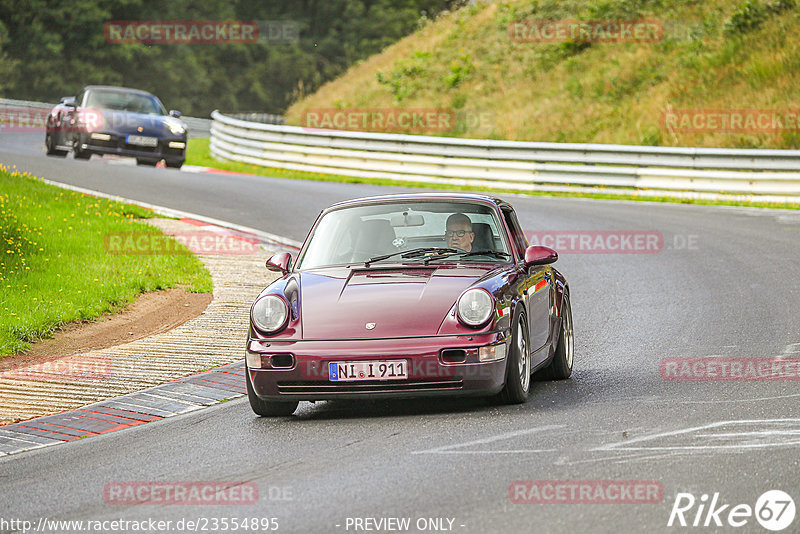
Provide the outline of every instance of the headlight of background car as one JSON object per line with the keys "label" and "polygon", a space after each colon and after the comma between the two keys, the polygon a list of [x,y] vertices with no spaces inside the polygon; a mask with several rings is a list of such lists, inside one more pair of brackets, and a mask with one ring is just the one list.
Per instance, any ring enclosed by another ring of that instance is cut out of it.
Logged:
{"label": "headlight of background car", "polygon": [[464,323],[470,326],[479,326],[485,323],[490,317],[494,310],[494,305],[493,298],[486,290],[478,288],[474,288],[463,293],[459,299],[457,307],[460,320]]}
{"label": "headlight of background car", "polygon": [[184,133],[186,131],[183,125],[179,123],[171,121],[167,121],[167,125],[171,132],[176,135],[180,135]]}
{"label": "headlight of background car", "polygon": [[288,307],[284,300],[277,296],[273,295],[268,295],[256,301],[252,308],[251,315],[254,325],[261,331],[265,333],[274,333],[285,326],[288,315]]}

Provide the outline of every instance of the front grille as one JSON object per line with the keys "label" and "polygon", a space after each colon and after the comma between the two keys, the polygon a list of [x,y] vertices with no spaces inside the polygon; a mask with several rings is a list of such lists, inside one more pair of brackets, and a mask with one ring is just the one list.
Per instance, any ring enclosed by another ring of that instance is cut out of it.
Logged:
{"label": "front grille", "polygon": [[278,382],[278,392],[285,394],[323,394],[391,392],[395,391],[410,392],[420,391],[461,389],[463,385],[463,379],[452,379],[454,380],[430,381],[391,381],[377,382],[373,381],[353,383],[316,382],[306,381]]}
{"label": "front grille", "polygon": [[95,146],[114,148],[116,148],[119,142],[112,136],[111,140],[108,141],[95,139],[90,139],[89,144]]}

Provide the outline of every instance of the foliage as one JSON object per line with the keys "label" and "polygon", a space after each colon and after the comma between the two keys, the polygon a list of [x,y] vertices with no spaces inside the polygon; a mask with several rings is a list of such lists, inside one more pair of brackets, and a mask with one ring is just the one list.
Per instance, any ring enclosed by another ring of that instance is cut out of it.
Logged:
{"label": "foliage", "polygon": [[462,53],[462,55],[450,63],[450,71],[445,79],[445,85],[449,88],[453,88],[459,85],[464,80],[475,72],[475,67],[472,61],[470,54],[466,53]]}
{"label": "foliage", "polygon": [[[185,115],[206,116],[215,108],[227,111],[281,113],[292,100],[314,90],[342,73],[351,65],[381,50],[415,29],[422,17],[431,18],[461,2],[457,0],[236,0],[229,2],[126,0],[82,0],[78,2],[63,2],[59,0],[3,0],[0,4],[0,96],[29,100],[57,101],[61,96],[74,95],[86,84],[124,85],[148,90],[160,97],[168,109],[180,109]],[[298,24],[300,40],[284,43],[174,45],[108,44],[102,31],[107,21],[204,20],[288,21]]]}
{"label": "foliage", "polygon": [[747,0],[736,10],[732,14],[729,20],[725,22],[724,29],[725,33],[730,34],[742,34],[760,27],[769,18],[771,14],[777,14],[785,10],[794,8],[796,4],[795,0],[778,0],[764,5],[757,0]]}
{"label": "foliage", "polygon": [[[435,135],[526,141],[800,149],[795,111],[800,94],[800,11],[795,0],[565,0],[485,0],[441,15],[413,34],[406,37],[290,106],[285,115],[289,124],[300,124],[304,110],[330,108],[333,102],[344,108],[378,109],[383,108],[449,108],[465,112],[466,117],[491,116],[493,120],[470,120],[458,128]],[[546,20],[641,22],[663,29],[644,39],[582,41],[568,36],[544,42],[526,38],[529,23]],[[666,128],[664,118],[669,110],[688,110],[701,115],[709,111],[751,110],[786,117],[781,128],[732,131],[710,126],[704,130]]]}
{"label": "foliage", "polygon": [[396,61],[392,70],[387,76],[380,72],[375,73],[378,83],[388,87],[391,92],[399,102],[410,96],[412,96],[422,84],[428,72],[430,64],[431,54],[427,52],[421,52],[417,51],[408,58],[402,58]]}

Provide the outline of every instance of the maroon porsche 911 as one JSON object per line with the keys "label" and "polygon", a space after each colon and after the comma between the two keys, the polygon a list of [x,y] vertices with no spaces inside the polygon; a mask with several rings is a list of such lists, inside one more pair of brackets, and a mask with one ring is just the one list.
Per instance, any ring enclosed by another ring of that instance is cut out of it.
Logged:
{"label": "maroon porsche 911", "polygon": [[263,416],[292,415],[301,400],[459,395],[495,395],[504,403],[521,403],[527,400],[532,378],[563,379],[571,375],[573,363],[573,328],[568,286],[563,276],[550,265],[558,258],[556,251],[542,246],[529,246],[511,205],[499,199],[479,195],[430,193],[381,196],[340,202],[324,210],[316,220],[294,263],[288,252],[273,255],[266,266],[283,274],[263,291],[252,305],[246,355],[248,396],[254,413]]}

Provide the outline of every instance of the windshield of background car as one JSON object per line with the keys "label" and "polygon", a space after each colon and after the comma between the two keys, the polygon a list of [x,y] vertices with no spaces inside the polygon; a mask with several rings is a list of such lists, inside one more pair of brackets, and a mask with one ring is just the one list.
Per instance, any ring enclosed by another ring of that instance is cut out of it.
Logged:
{"label": "windshield of background car", "polygon": [[447,220],[452,214],[463,214],[471,220],[473,236],[471,251],[493,251],[502,254],[492,255],[472,255],[463,258],[458,254],[437,258],[437,262],[458,261],[508,262],[509,249],[504,232],[494,209],[484,204],[459,202],[405,202],[362,205],[334,210],[323,216],[314,229],[309,241],[297,262],[298,269],[307,269],[364,262],[382,255],[397,253],[391,257],[391,261],[402,262],[420,261],[438,254],[434,251],[403,258],[402,253],[421,248],[448,248],[445,236]]}
{"label": "windshield of background car", "polygon": [[166,114],[165,110],[159,101],[151,95],[118,91],[92,90],[88,92],[84,106],[90,108],[114,110],[145,114],[162,115]]}

